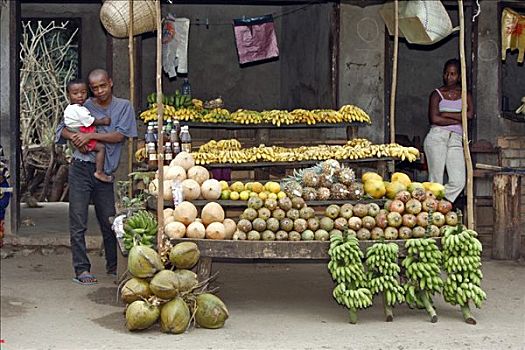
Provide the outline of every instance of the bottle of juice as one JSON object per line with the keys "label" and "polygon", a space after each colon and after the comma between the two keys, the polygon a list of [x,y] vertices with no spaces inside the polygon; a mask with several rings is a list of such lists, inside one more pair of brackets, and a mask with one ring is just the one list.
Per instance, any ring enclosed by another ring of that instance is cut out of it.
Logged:
{"label": "bottle of juice", "polygon": [[180,135],[181,151],[191,153],[192,149],[192,145],[191,136],[189,132],[189,129],[187,125],[183,126],[182,126]]}

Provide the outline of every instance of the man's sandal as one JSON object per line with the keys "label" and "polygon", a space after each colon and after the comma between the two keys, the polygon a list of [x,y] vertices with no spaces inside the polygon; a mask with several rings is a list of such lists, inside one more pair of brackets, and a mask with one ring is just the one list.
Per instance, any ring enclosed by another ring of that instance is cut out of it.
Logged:
{"label": "man's sandal", "polygon": [[82,285],[94,285],[98,283],[97,279],[96,278],[93,274],[88,273],[84,273],[82,274],[77,276],[73,278],[73,282]]}

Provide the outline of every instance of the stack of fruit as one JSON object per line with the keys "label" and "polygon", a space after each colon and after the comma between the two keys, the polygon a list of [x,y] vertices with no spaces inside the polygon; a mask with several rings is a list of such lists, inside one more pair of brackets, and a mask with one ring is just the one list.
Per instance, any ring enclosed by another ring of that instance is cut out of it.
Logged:
{"label": "stack of fruit", "polygon": [[210,202],[203,207],[199,219],[197,208],[190,202],[185,201],[176,206],[175,209],[168,208],[164,209],[164,231],[166,236],[170,239],[179,239],[184,237],[198,239],[204,239],[227,240],[232,239],[234,233],[236,229],[236,223],[231,219],[225,218],[225,213],[221,205],[215,202]]}
{"label": "stack of fruit", "polygon": [[236,181],[230,185],[225,181],[220,181],[222,191],[221,194],[221,199],[226,200],[238,200],[247,201],[249,198],[257,196],[263,200],[269,199],[280,199],[287,196],[285,193],[281,191],[281,187],[279,183],[271,181],[264,184],[257,182],[250,182],[244,183],[240,181]]}
{"label": "stack of fruit", "polygon": [[200,252],[196,244],[191,242],[183,242],[170,249],[168,266],[165,267],[159,254],[154,250],[148,247],[140,245],[135,246],[130,250],[128,260],[128,270],[132,277],[121,287],[120,294],[122,301],[126,303],[125,317],[126,321],[126,328],[131,331],[136,331],[148,329],[160,320],[160,328],[162,332],[176,334],[184,333],[191,326],[193,320],[200,327],[212,329],[222,328],[230,314],[222,300],[210,293],[204,293],[196,291],[207,281],[198,281],[197,275],[190,270],[199,262]]}
{"label": "stack of fruit", "polygon": [[312,201],[316,200],[325,201],[331,199],[341,200],[346,199],[356,200],[361,198],[363,194],[363,189],[360,183],[355,181],[356,177],[354,172],[351,168],[343,167],[337,160],[329,159],[313,167],[302,170],[294,170],[294,174],[282,181],[282,186],[285,193],[290,197],[301,197],[307,201]]}
{"label": "stack of fruit", "polygon": [[325,241],[329,239],[329,232],[323,228],[322,223],[319,219],[315,217],[315,212],[313,208],[307,206],[302,198],[296,197],[292,199],[285,197],[278,199],[267,198],[264,202],[261,198],[253,196],[248,201],[248,206],[241,215],[237,225],[237,230],[233,236],[233,240],[250,240],[255,241],[259,240],[270,241],[276,240],[283,241],[317,240],[321,241]]}
{"label": "stack of fruit", "polygon": [[[356,139],[347,142],[345,145],[328,145],[304,146],[293,148],[261,145],[257,147],[246,148],[218,149],[211,147],[207,144],[200,147],[198,151],[193,153],[193,155],[197,164],[228,163],[234,164],[256,162],[287,162],[321,160],[335,159],[344,160],[348,159],[352,160],[363,159],[388,157],[411,162],[415,161],[419,156],[419,152],[416,148],[410,147],[406,147],[396,144],[379,144],[375,145],[365,139]],[[213,140],[209,142],[217,143],[217,141]]]}
{"label": "stack of fruit", "polygon": [[[190,110],[194,112],[193,116],[200,118],[200,110],[202,110],[202,100],[194,99],[187,95],[181,95],[178,89],[174,95],[163,95],[163,116],[165,119],[172,118],[183,120],[182,118],[178,118],[178,110]],[[148,109],[139,114],[139,118],[143,120],[146,123],[153,120],[157,120],[157,97],[156,93],[152,93],[147,96],[147,101],[149,105]]]}

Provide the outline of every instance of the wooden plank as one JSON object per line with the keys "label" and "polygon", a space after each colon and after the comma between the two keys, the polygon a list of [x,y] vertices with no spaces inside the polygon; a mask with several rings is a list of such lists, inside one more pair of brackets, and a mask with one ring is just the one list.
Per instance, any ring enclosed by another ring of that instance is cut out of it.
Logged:
{"label": "wooden plank", "polygon": [[[358,203],[362,203],[366,204],[371,203],[377,203],[381,207],[383,206],[386,200],[382,199],[377,200],[375,199],[349,200],[338,200],[316,201],[306,201],[306,204],[311,207],[320,206],[328,206],[333,204],[340,205],[346,204],[348,203],[353,205]],[[201,199],[203,200],[198,200],[190,201],[197,207],[201,207],[205,206],[208,202],[216,202],[220,204],[223,208],[241,208],[247,206],[247,201],[237,200],[218,200],[214,201]],[[157,207],[156,202],[157,202],[155,197],[149,197],[147,201],[147,206],[149,209],[156,210]],[[164,208],[173,207],[173,201],[164,201]]]}
{"label": "wooden plank", "polygon": [[[201,256],[197,265],[197,270],[198,280],[200,281],[204,281],[208,280],[211,276],[212,270],[212,258],[210,257]],[[209,283],[205,283],[200,289],[201,291],[205,291],[207,288]]]}
{"label": "wooden plank", "polygon": [[342,128],[351,126],[355,127],[359,127],[368,126],[369,124],[360,122],[342,123],[318,123],[310,125],[311,124],[284,124],[279,126],[271,124],[248,124],[226,123],[210,123],[192,122],[188,122],[182,121],[180,125],[187,125],[191,128],[198,129],[227,129],[231,130],[236,129],[301,129],[324,128]]}
{"label": "wooden plank", "polygon": [[492,258],[504,260],[516,260],[520,258],[521,238],[522,230],[520,213],[521,199],[521,177],[516,174],[496,174],[493,180],[494,202],[494,228]]}
{"label": "wooden plank", "polygon": [[[328,260],[328,256],[329,242],[313,241],[245,241],[222,240],[194,239],[183,238],[181,239],[173,239],[172,244],[189,241],[195,242],[198,246],[202,257],[217,258],[240,259],[287,259],[298,260],[302,259],[319,260]],[[393,240],[388,241],[399,245],[400,249],[399,254],[401,256],[405,255],[406,251],[405,246],[405,240]],[[360,247],[363,251],[379,241],[367,240],[365,241],[360,241]],[[441,244],[441,238],[436,238],[439,247]]]}

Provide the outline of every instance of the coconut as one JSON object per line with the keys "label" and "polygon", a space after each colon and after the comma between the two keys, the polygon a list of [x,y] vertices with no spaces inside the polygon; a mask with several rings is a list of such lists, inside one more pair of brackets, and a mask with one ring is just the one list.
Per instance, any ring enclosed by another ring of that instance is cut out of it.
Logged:
{"label": "coconut", "polygon": [[288,232],[282,230],[278,230],[280,231],[277,231],[275,236],[276,240],[280,241],[284,241],[288,240]]}
{"label": "coconut", "polygon": [[320,241],[326,241],[330,239],[330,236],[328,232],[324,230],[320,229],[316,231],[315,232],[315,240]]}
{"label": "coconut", "polygon": [[199,198],[201,193],[200,186],[198,182],[192,179],[187,179],[182,182],[182,186],[183,198],[185,200],[195,200]]}
{"label": "coconut", "polygon": [[178,244],[171,248],[169,258],[171,263],[178,269],[191,269],[198,261],[200,256],[200,252],[197,245],[192,242],[183,242]]}
{"label": "coconut", "polygon": [[177,156],[170,162],[170,166],[175,165],[182,167],[184,170],[188,170],[195,165],[194,159],[191,153],[185,152],[184,151],[177,154]]}
{"label": "coconut", "polygon": [[156,322],[159,317],[160,313],[158,307],[147,302],[142,300],[137,300],[132,303],[127,307],[126,312],[126,326],[130,331],[147,329]]}
{"label": "coconut", "polygon": [[229,316],[229,313],[224,303],[219,298],[212,294],[208,293],[204,293],[197,296],[196,301],[195,320],[200,327],[206,328],[215,329],[223,327],[225,322]]}
{"label": "coconut", "polygon": [[223,223],[225,230],[225,239],[232,239],[233,235],[235,232],[237,228],[237,226],[234,220],[230,219],[225,219],[223,222]]}
{"label": "coconut", "polygon": [[288,235],[288,240],[291,241],[300,241],[302,237],[301,238],[301,234],[295,231],[290,231]]}
{"label": "coconut", "polygon": [[197,275],[191,271],[183,269],[180,269],[175,271],[168,270],[164,270],[156,274],[150,282],[150,289],[159,298],[167,300],[172,299],[182,293],[190,291],[198,284]]}
{"label": "coconut", "polygon": [[149,298],[152,294],[152,293],[149,287],[149,283],[143,279],[133,277],[125,283],[121,290],[121,298],[125,303],[129,304],[135,301]]}
{"label": "coconut", "polygon": [[223,240],[227,238],[226,237],[225,226],[220,222],[211,222],[206,228],[206,238],[211,239],[219,240]]}
{"label": "coconut", "polygon": [[279,231],[280,225],[279,220],[278,220],[275,218],[269,218],[266,223],[266,225],[267,229],[275,233],[278,231]]}
{"label": "coconut", "polygon": [[132,247],[128,255],[128,269],[131,274],[135,277],[139,278],[143,278],[152,277],[156,272],[164,269],[161,259],[158,253],[153,249],[149,247],[141,245],[137,245]]}
{"label": "coconut", "polygon": [[315,239],[315,235],[313,231],[309,230],[306,230],[299,234],[301,234],[301,240],[306,241],[310,241]]}
{"label": "coconut", "polygon": [[234,233],[232,240],[246,240],[247,238],[247,234],[245,232],[238,230]]}
{"label": "coconut", "polygon": [[253,230],[260,232],[266,230],[266,225],[267,227],[266,221],[260,218],[256,218],[252,223]]}
{"label": "coconut", "polygon": [[176,298],[163,305],[160,314],[160,319],[161,331],[168,333],[179,334],[184,332],[188,328],[191,318],[191,314],[189,308],[182,298],[176,296]]}
{"label": "coconut", "polygon": [[200,222],[196,221],[188,225],[188,226],[186,230],[186,237],[190,238],[199,239],[204,239],[205,237],[205,228],[203,224]]}
{"label": "coconut", "polygon": [[204,181],[202,185],[201,186],[201,193],[204,199],[212,200],[216,200],[220,198],[222,192],[220,182],[214,179],[210,179],[205,181]]}
{"label": "coconut", "polygon": [[269,230],[264,230],[261,235],[261,239],[264,241],[274,241],[276,238],[275,233]]}
{"label": "coconut", "polygon": [[214,222],[218,222],[221,223],[224,221],[225,215],[223,208],[217,203],[215,202],[211,202],[207,204],[206,204],[202,210],[201,217],[203,224],[206,226]]}
{"label": "coconut", "polygon": [[200,185],[202,185],[205,181],[209,179],[209,173],[207,169],[199,165],[190,168],[187,172],[187,178],[190,179],[194,180]]}
{"label": "coconut", "polygon": [[182,167],[175,165],[171,166],[171,164],[166,171],[164,173],[164,179],[167,180],[174,180],[182,182],[183,181],[187,178],[186,175],[186,170]]}
{"label": "coconut", "polygon": [[245,233],[246,233],[252,230],[252,222],[246,219],[241,219],[237,224],[238,231],[239,230]]}
{"label": "coconut", "polygon": [[196,218],[198,213],[197,209],[191,202],[185,201],[181,203],[174,209],[173,215],[176,221],[183,223],[184,225],[188,225],[195,221]]}
{"label": "coconut", "polygon": [[165,232],[168,237],[172,239],[177,239],[182,238],[185,236],[186,232],[186,226],[182,223],[177,221],[173,221],[165,225]]}
{"label": "coconut", "polygon": [[247,239],[251,241],[256,241],[261,239],[261,235],[260,232],[253,230],[247,233]]}

